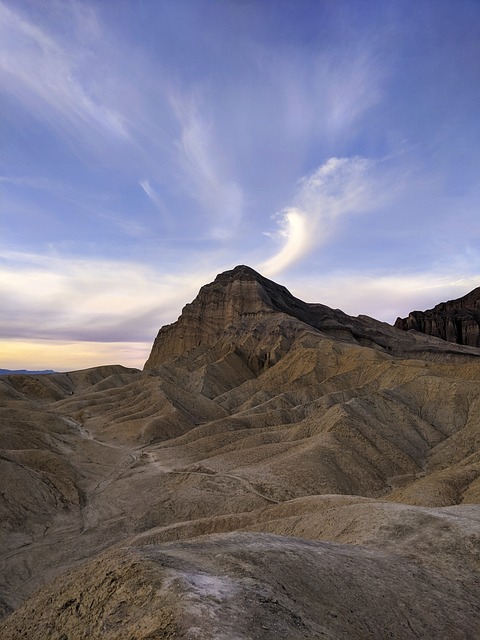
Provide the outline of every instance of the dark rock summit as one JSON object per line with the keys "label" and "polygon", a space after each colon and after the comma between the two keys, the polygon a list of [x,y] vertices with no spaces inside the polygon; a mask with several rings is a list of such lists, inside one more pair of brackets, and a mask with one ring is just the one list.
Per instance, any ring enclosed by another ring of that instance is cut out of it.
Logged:
{"label": "dark rock summit", "polygon": [[415,330],[430,335],[438,337],[446,341],[473,347],[480,347],[480,286],[466,295],[458,299],[440,303],[432,309],[424,311],[412,311],[407,318],[396,318],[395,327],[405,330]]}

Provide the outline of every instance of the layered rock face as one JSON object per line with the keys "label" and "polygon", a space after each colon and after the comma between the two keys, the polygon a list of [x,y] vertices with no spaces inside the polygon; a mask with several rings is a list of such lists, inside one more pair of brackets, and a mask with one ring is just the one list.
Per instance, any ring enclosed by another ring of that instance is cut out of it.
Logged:
{"label": "layered rock face", "polygon": [[[240,265],[231,270],[219,274],[213,282],[202,287],[199,293],[193,302],[185,306],[177,322],[161,328],[156,338],[150,355],[145,365],[144,369],[154,369],[179,356],[185,355],[198,347],[211,347],[227,330],[236,327],[236,334],[247,331],[264,319],[275,314],[284,314],[316,327],[329,320],[339,325],[346,316],[341,311],[336,312],[322,305],[310,305],[296,298],[284,287],[262,276],[248,266]],[[342,316],[340,320],[335,316]]]}
{"label": "layered rock face", "polygon": [[447,341],[474,347],[480,347],[480,286],[461,298],[436,305],[433,309],[422,311],[412,311],[407,318],[396,318],[395,327],[408,331],[412,329],[429,335],[435,336]]}
{"label": "layered rock face", "polygon": [[[270,325],[275,336],[282,333],[287,350],[292,341],[307,328],[318,330],[336,340],[348,341],[397,354],[447,350],[446,346],[434,342],[418,341],[415,337],[400,333],[387,324],[366,316],[351,317],[338,309],[332,309],[324,305],[307,303],[295,297],[284,287],[264,277],[248,266],[240,265],[217,276],[213,283],[203,286],[193,302],[185,306],[180,317],[176,322],[161,328],[155,340],[149,357],[144,366],[144,370],[154,370],[179,358],[188,356],[200,348],[200,352],[210,349],[221,339],[236,352],[246,359],[256,375],[262,369],[264,364],[269,365],[277,361],[279,354],[277,344],[273,360],[265,340]],[[248,347],[244,348],[245,336],[248,336]],[[263,339],[263,347],[257,344]]]}
{"label": "layered rock face", "polygon": [[264,316],[274,311],[272,301],[268,293],[268,281],[248,267],[241,266],[219,275],[213,283],[203,286],[193,302],[185,306],[177,322],[161,328],[155,340],[150,356],[145,364],[145,369],[154,369],[160,365],[188,352],[201,345],[207,347],[212,345],[229,326],[256,317]]}

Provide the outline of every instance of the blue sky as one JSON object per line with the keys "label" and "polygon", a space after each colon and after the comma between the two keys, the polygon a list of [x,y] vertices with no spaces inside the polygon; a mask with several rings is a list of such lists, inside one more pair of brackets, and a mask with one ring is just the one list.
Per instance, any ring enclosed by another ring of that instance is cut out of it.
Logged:
{"label": "blue sky", "polygon": [[159,326],[174,321],[202,284],[237,264],[247,264],[288,287],[297,297],[394,323],[396,317],[459,296],[480,285],[480,2],[473,0],[108,0],[93,2],[62,0],[0,0],[0,111],[2,122],[0,161],[0,367],[72,369],[116,362],[141,368]]}

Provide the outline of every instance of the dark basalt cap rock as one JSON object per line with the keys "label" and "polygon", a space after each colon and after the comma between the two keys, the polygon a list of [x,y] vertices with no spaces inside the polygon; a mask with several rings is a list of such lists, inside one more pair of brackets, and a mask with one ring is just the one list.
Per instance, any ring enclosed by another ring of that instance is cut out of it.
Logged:
{"label": "dark basalt cap rock", "polygon": [[252,268],[246,265],[238,265],[230,270],[228,270],[217,275],[214,282],[228,282],[234,280],[240,279],[247,280],[265,280],[265,278]]}
{"label": "dark basalt cap rock", "polygon": [[440,338],[446,341],[473,347],[480,347],[480,286],[459,299],[440,303],[432,309],[424,311],[413,311],[405,318],[396,318],[395,327],[406,331],[414,330]]}

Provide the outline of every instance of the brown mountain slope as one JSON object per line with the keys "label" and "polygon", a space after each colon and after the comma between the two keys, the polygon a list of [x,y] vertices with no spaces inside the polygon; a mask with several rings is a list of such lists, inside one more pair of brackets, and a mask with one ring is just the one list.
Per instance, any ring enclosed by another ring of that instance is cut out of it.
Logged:
{"label": "brown mountain slope", "polygon": [[432,309],[424,311],[412,311],[407,318],[396,318],[395,327],[405,330],[414,330],[443,339],[454,343],[476,347],[480,347],[480,286],[466,295],[458,299],[438,304]]}
{"label": "brown mountain slope", "polygon": [[[2,637],[101,638],[267,638],[277,636],[293,638],[479,637],[480,476],[479,425],[480,351],[416,333],[407,333],[366,317],[352,318],[335,309],[299,302],[285,289],[245,267],[238,267],[205,286],[176,323],[160,330],[144,372],[115,366],[62,374],[0,378],[1,462],[2,466],[0,592],[5,612],[19,608],[5,620]],[[302,539],[337,544],[312,547]],[[196,538],[185,555],[183,541]],[[291,578],[288,585],[278,581],[286,572]],[[310,564],[321,579],[308,577]],[[78,572],[57,577],[80,564]],[[215,548],[215,561],[204,564]]]}

